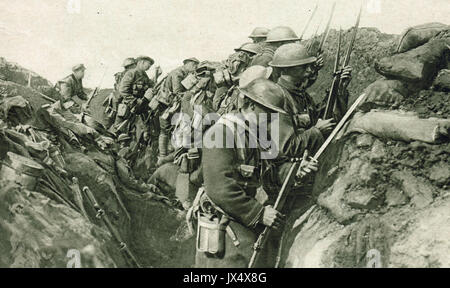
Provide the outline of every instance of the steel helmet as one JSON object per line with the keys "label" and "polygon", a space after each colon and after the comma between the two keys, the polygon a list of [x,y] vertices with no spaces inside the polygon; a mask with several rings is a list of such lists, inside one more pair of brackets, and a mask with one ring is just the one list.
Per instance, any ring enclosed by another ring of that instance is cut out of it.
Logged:
{"label": "steel helmet", "polygon": [[266,67],[259,65],[254,65],[245,70],[240,76],[239,83],[239,87],[241,88],[245,88],[250,83],[254,80],[260,78],[268,79],[271,75],[273,70],[272,67]]}
{"label": "steel helmet", "polygon": [[136,63],[142,60],[148,61],[152,65],[154,64],[154,60],[150,57],[146,56],[140,56],[136,58]]}
{"label": "steel helmet", "polygon": [[122,66],[123,67],[125,68],[129,66],[137,64],[136,63],[136,59],[129,57],[131,58],[126,58],[123,63]]}
{"label": "steel helmet", "polygon": [[284,91],[281,87],[269,80],[263,78],[259,78],[252,81],[250,84],[243,88],[239,88],[240,92],[253,101],[273,111],[278,112],[283,114],[287,114],[283,109],[285,101]]}
{"label": "steel helmet", "polygon": [[296,34],[290,27],[284,26],[279,26],[270,30],[270,31],[267,35],[266,43],[276,42],[293,41],[298,41],[300,40],[298,36]]}
{"label": "steel helmet", "polygon": [[197,58],[193,57],[191,58],[190,58],[183,60],[183,64],[185,64],[189,62],[193,62],[199,64],[200,62]]}
{"label": "steel helmet", "polygon": [[268,33],[270,30],[268,28],[260,27],[256,27],[253,31],[249,37],[250,38],[266,38]]}
{"label": "steel helmet", "polygon": [[317,61],[316,57],[310,55],[306,47],[298,43],[290,43],[280,46],[275,52],[272,60],[269,64],[270,66],[279,68],[299,66],[313,63]]}
{"label": "steel helmet", "polygon": [[72,71],[75,72],[81,70],[86,70],[86,66],[85,68],[84,64],[78,64],[72,67]]}
{"label": "steel helmet", "polygon": [[263,50],[260,44],[254,43],[244,43],[241,47],[234,49],[237,52],[242,51],[254,54],[257,54],[262,53]]}

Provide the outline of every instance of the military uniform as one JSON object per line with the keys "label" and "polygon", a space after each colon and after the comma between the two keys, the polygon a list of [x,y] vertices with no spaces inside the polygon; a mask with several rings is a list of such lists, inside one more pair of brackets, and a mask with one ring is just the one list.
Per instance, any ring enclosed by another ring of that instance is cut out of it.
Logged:
{"label": "military uniform", "polygon": [[[265,157],[273,143],[260,142],[257,133],[248,127],[253,127],[252,120],[245,119],[239,114],[231,113],[223,116],[205,134],[202,152],[202,161],[205,196],[197,197],[198,201],[194,201],[194,212],[196,206],[195,202],[200,202],[197,214],[198,224],[196,266],[211,268],[243,268],[247,267],[253,253],[253,245],[265,226],[262,222],[265,208],[255,197],[257,190],[261,185],[268,166]],[[245,101],[251,101],[259,107],[263,106],[268,111],[277,112],[285,114],[281,107],[284,101],[281,88],[264,78],[257,78],[247,86],[240,89]],[[261,251],[256,267],[274,267],[277,251],[278,235],[274,230],[265,247]],[[252,113],[248,110],[242,110],[244,117]],[[216,143],[211,147],[209,141]],[[242,109],[250,107],[245,105]]]}
{"label": "military uniform", "polygon": [[263,52],[256,55],[253,59],[250,65],[250,66],[261,65],[259,66],[269,67],[269,63],[272,61],[275,51],[275,49],[274,48],[267,45],[263,48]]}
{"label": "military uniform", "polygon": [[[140,101],[144,101],[144,96],[146,91],[154,86],[154,83],[150,80],[145,71],[141,71],[136,68],[127,71],[124,75],[120,83],[118,91],[119,93],[119,100],[118,98],[119,107],[114,126],[115,132],[121,131],[122,132],[129,132],[133,129],[136,113],[141,112],[135,110],[137,107]],[[122,125],[126,120],[130,120],[128,124],[124,126]],[[120,104],[122,104],[122,108],[120,108]]]}
{"label": "military uniform", "polygon": [[157,96],[158,101],[163,104],[163,110],[161,115],[159,118],[160,125],[159,146],[159,153],[160,157],[165,157],[168,153],[168,148],[169,136],[172,128],[170,116],[169,109],[178,110],[176,106],[180,105],[179,100],[178,102],[180,94],[186,91],[185,87],[182,85],[182,81],[187,77],[189,73],[188,72],[183,65],[170,72],[165,80],[161,89]]}
{"label": "military uniform", "polygon": [[226,70],[216,73],[215,75],[222,73],[223,77],[215,79],[218,86],[213,99],[213,106],[214,110],[221,114],[229,112],[237,108],[237,94],[236,87],[237,89],[238,76],[242,74],[249,65],[251,61],[251,59],[248,53],[242,50],[236,49],[237,52],[230,55],[226,61]]}
{"label": "military uniform", "polygon": [[108,127],[114,124],[117,113],[118,106],[120,97],[119,89],[121,81],[126,72],[130,70],[133,64],[135,64],[135,60],[132,58],[127,58],[124,64],[125,70],[114,74],[115,83],[114,84],[114,89],[106,99],[103,103],[103,105],[105,108],[105,113],[109,120]]}
{"label": "military uniform", "polygon": [[59,92],[61,97],[60,99],[63,103],[67,101],[72,100],[75,96],[82,100],[87,100],[87,95],[84,91],[82,82],[81,78],[80,80],[76,79],[74,75],[72,74],[57,82],[56,88]]}
{"label": "military uniform", "polygon": [[[197,251],[196,258],[196,267],[215,268],[246,268],[253,252],[253,245],[264,227],[259,223],[265,207],[255,199],[256,191],[260,185],[262,172],[264,168],[260,156],[260,148],[203,148],[202,155],[203,176],[206,194],[210,201],[226,214],[224,221],[232,232],[226,233],[224,242],[224,250],[222,255],[211,255],[207,253]],[[214,139],[214,135],[223,135],[224,147],[228,135],[234,135],[236,144],[240,139],[234,129],[224,122],[244,125],[231,114],[225,116],[228,121],[219,120],[212,128],[207,131],[205,137]],[[269,243],[258,267],[273,267],[276,254],[276,246]],[[225,217],[219,211],[219,217]],[[249,133],[247,128],[245,133]]]}

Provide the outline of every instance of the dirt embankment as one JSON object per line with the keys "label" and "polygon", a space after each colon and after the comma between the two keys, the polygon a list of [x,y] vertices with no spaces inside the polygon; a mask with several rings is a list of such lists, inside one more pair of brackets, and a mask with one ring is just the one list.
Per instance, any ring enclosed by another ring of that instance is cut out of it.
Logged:
{"label": "dirt embankment", "polygon": [[[443,82],[436,74],[448,73],[440,69],[448,67],[448,49],[442,47],[450,43],[449,35],[423,42],[421,46],[393,55],[393,49],[396,38],[369,29],[360,31],[356,45],[356,53],[351,62],[356,71],[354,81],[350,87],[353,98],[365,91],[368,96],[366,110],[353,119],[347,130],[329,148],[322,157],[321,166],[317,176],[311,201],[302,201],[291,214],[284,236],[280,263],[282,267],[450,267],[448,250],[450,246],[450,147],[448,135],[449,127],[449,106],[448,90],[440,84],[436,85],[437,80]],[[385,119],[373,117],[377,115],[391,116],[395,119],[410,121],[411,125],[398,122],[386,123]],[[365,115],[371,115],[374,122],[360,124]],[[374,71],[374,62],[381,66],[384,77]],[[432,122],[437,123],[434,130],[428,132],[425,126]],[[365,127],[367,131],[350,129],[355,126]],[[324,83],[318,83],[313,89],[319,88]],[[378,108],[366,114],[370,108]],[[423,138],[424,135],[433,135],[429,138]],[[429,83],[436,77],[434,84]]]}
{"label": "dirt embankment", "polygon": [[[98,218],[92,204],[84,197],[80,203],[71,185],[72,177],[78,178],[80,188],[89,186],[103,209],[141,265],[147,267],[191,267],[194,262],[194,237],[188,235],[183,216],[173,202],[159,194],[156,187],[136,180],[114,154],[102,148],[108,141],[81,123],[56,122],[69,126],[52,126],[38,117],[40,106],[49,102],[42,97],[41,92],[52,98],[51,84],[17,65],[6,63],[2,59],[0,87],[1,100],[21,95],[30,104],[34,116],[28,124],[37,126],[30,130],[28,126],[10,127],[6,115],[2,115],[0,156],[3,161],[7,152],[13,152],[42,163],[53,180],[54,190],[37,188],[30,191],[12,183],[0,181],[0,267],[66,267],[68,250],[80,250],[82,267],[126,267],[131,265],[119,250],[119,244]],[[299,201],[290,215],[282,243],[280,267],[364,267],[369,265],[388,267],[450,267],[450,260],[447,251],[450,244],[449,143],[444,141],[433,143],[435,136],[445,130],[438,127],[429,143],[417,140],[402,141],[362,131],[343,134],[325,153],[310,201]],[[351,63],[354,69],[353,80],[349,87],[352,101],[365,90],[370,96],[369,107],[388,110],[401,109],[417,113],[420,119],[431,117],[448,118],[449,108],[448,90],[442,89],[446,82],[445,73],[436,84],[425,88],[377,74],[374,63],[384,57],[389,57],[395,49],[398,36],[379,33],[376,29],[366,28],[359,30]],[[325,54],[326,63],[317,82],[309,91],[319,102],[330,85],[337,38],[337,31],[331,31]],[[63,170],[44,164],[49,147],[58,147],[66,164]],[[102,91],[91,107],[92,115],[100,122],[104,121],[102,102],[110,91]],[[74,136],[64,127],[70,127],[79,133]],[[47,113],[47,120],[62,121]],[[424,62],[414,66],[420,73]],[[349,32],[345,31],[343,39],[348,39]]]}
{"label": "dirt embankment", "polygon": [[[143,267],[190,267],[194,264],[193,238],[188,236],[184,219],[171,201],[161,195],[156,187],[137,181],[112,151],[107,138],[81,123],[71,114],[64,119],[42,108],[42,105],[51,103],[41,92],[40,86],[51,87],[50,82],[15,64],[8,63],[2,59],[0,70],[2,77],[0,81],[0,101],[15,99],[8,111],[2,109],[0,118],[0,171],[6,160],[8,152],[28,158],[44,168],[39,182],[34,189],[26,189],[16,182],[29,181],[30,177],[23,175],[10,181],[0,181],[0,256],[0,267],[67,267],[79,252],[81,267],[132,267],[133,263],[120,250],[121,244],[104,224],[85,193],[81,192],[81,204],[72,181],[75,176],[78,180],[78,189],[88,186],[124,242]],[[91,108],[92,116],[101,122],[104,118],[102,102],[111,90],[102,90],[92,103]],[[12,119],[24,119],[16,116],[30,109],[32,117],[18,126]],[[65,165],[60,166],[51,152],[55,150],[59,152]],[[28,87],[28,76],[31,75],[31,85]]]}

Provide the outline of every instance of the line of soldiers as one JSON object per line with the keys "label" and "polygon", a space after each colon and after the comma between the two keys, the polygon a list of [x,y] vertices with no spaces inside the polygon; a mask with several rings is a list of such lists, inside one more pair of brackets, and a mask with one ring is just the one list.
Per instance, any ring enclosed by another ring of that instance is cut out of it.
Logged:
{"label": "line of soldiers", "polygon": [[[223,62],[200,61],[194,57],[184,60],[182,66],[170,72],[163,80],[156,84],[157,77],[152,81],[145,73],[154,63],[153,58],[142,56],[133,61],[129,58],[124,62],[125,71],[116,75],[116,88],[117,100],[109,100],[108,116],[115,117],[111,128],[125,144],[158,142],[158,166],[168,163],[175,163],[179,166],[176,190],[176,194],[187,211],[187,218],[195,222],[192,226],[197,226],[196,267],[247,267],[252,251],[253,244],[264,227],[272,227],[280,231],[290,207],[278,212],[272,206],[293,160],[301,158],[307,150],[311,154],[317,151],[336,124],[346,112],[348,97],[347,87],[351,79],[351,66],[345,67],[341,72],[341,81],[332,119],[321,119],[324,104],[316,105],[306,90],[317,80],[317,76],[324,63],[323,57],[300,43],[301,40],[290,27],[281,26],[271,29],[257,27],[249,37],[254,43],[246,43],[241,46]],[[271,142],[277,149],[274,159],[263,159],[262,154],[268,151],[267,143],[248,128],[274,122],[279,135],[278,143]],[[318,166],[317,161],[307,161],[302,172],[310,175],[301,181],[291,194],[289,203],[308,201],[314,172]],[[281,234],[273,233],[264,250],[257,267],[274,267]],[[224,145],[199,148],[195,139],[183,139],[185,129],[204,134],[203,140]],[[78,93],[81,80],[61,81],[62,86],[69,85],[73,94],[62,98],[66,100]],[[255,119],[252,115],[278,113],[280,119]],[[243,130],[247,141],[253,140],[258,147],[239,146]],[[200,121],[212,111],[222,116],[216,121]],[[178,111],[190,116],[189,120],[173,117]],[[233,135],[234,145],[230,146],[228,135]],[[197,111],[195,106],[203,108]]]}

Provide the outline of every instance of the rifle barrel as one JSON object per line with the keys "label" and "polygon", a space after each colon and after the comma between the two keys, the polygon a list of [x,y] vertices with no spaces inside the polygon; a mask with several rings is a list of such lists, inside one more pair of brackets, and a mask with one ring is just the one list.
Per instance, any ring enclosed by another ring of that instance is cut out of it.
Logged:
{"label": "rifle barrel", "polygon": [[331,23],[334,13],[336,5],[336,2],[334,2],[331,10],[329,19],[325,30],[322,36],[322,38],[319,47],[319,52],[320,54],[323,50],[323,47],[326,40],[329,34],[330,27]]}
{"label": "rifle barrel", "polygon": [[351,41],[348,47],[346,55],[344,62],[344,67],[348,65],[350,61],[351,53],[353,49],[354,44],[358,30],[360,22],[360,20],[362,12],[362,4],[360,8],[360,9],[355,26],[353,28]]}
{"label": "rifle barrel", "polygon": [[335,60],[334,71],[334,76],[331,88],[329,92],[329,93],[323,119],[328,119],[332,117],[332,111],[334,107],[336,96],[337,98],[337,91],[339,86],[340,80],[340,74],[338,74],[339,65],[340,61],[340,56],[342,40],[342,30],[339,31],[338,46]]}

